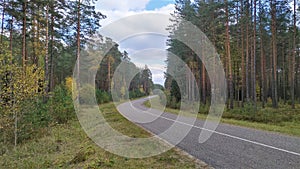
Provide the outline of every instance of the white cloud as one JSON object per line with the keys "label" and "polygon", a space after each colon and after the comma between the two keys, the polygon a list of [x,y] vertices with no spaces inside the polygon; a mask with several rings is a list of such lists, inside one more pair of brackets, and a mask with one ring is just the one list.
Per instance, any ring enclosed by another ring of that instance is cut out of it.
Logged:
{"label": "white cloud", "polygon": [[[174,4],[170,4],[157,9],[151,10],[145,10],[145,8],[144,7],[138,10],[132,10],[129,8],[125,7],[123,8],[127,10],[115,10],[111,8],[98,8],[97,7],[95,8],[103,14],[107,16],[107,18],[103,20],[100,21],[100,23],[102,26],[102,27],[107,25],[113,22],[122,18],[134,15],[145,13],[152,13],[169,14],[174,12],[175,6]],[[150,22],[149,24],[151,24]]]}
{"label": "white cloud", "polygon": [[101,0],[96,2],[96,8],[102,10],[119,11],[124,11],[137,10],[141,10],[145,9],[146,5],[148,4],[150,0]]}
{"label": "white cloud", "polygon": [[173,12],[175,8],[175,5],[173,4],[169,4],[167,5],[162,7],[158,9],[155,9],[154,11],[166,14],[169,14]]}
{"label": "white cloud", "polygon": [[[164,61],[166,60],[166,54],[162,50],[166,50],[166,37],[162,37],[151,35],[147,36],[141,36],[126,40],[120,44],[120,50],[126,50],[134,63],[139,67],[144,68],[145,64],[147,64],[152,73],[154,83],[164,84],[164,73],[166,70],[166,66]],[[174,12],[175,6],[174,4],[169,4],[160,8],[152,10],[146,10],[146,6],[150,0],[99,0],[96,4],[96,9],[100,11],[103,14],[108,17],[99,23],[104,27],[109,24],[122,18],[134,15],[145,13],[149,13],[170,14]],[[146,28],[150,28],[157,24],[158,20],[152,23],[148,22],[142,24],[142,26]],[[160,52],[156,51],[149,52],[140,52],[148,48],[156,49],[160,49]]]}

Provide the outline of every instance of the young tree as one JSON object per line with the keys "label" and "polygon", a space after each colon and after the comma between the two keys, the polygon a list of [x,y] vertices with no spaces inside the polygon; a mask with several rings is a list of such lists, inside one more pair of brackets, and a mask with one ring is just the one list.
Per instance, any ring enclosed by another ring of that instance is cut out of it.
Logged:
{"label": "young tree", "polygon": [[141,76],[141,80],[144,92],[148,95],[150,94],[152,86],[153,86],[152,78],[152,74],[150,70],[146,64],[145,67],[142,71]]}

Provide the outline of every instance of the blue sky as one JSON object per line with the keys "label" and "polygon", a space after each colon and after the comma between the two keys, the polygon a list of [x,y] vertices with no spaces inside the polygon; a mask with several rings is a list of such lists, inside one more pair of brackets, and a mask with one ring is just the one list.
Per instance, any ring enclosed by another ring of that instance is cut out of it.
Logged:
{"label": "blue sky", "polygon": [[[148,34],[150,35],[146,35],[134,36],[123,41],[119,42],[121,51],[125,50],[128,52],[132,62],[133,62],[139,67],[144,67],[146,63],[151,71],[153,75],[153,79],[154,83],[164,84],[164,73],[166,70],[166,41],[167,37],[160,36]],[[98,0],[96,3],[96,9],[100,11],[108,17],[99,23],[104,27],[122,18],[133,15],[144,13],[157,13],[168,14],[173,13],[175,6],[174,7],[175,0]],[[144,28],[152,27],[158,23],[143,23]]]}
{"label": "blue sky", "polygon": [[152,10],[163,7],[164,6],[166,6],[170,4],[174,4],[175,2],[175,0],[151,0],[146,6],[146,10]]}

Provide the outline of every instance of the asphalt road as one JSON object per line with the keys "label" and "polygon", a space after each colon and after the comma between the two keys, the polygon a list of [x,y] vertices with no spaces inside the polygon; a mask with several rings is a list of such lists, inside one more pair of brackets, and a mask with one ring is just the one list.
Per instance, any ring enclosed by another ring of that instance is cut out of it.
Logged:
{"label": "asphalt road", "polygon": [[[300,138],[288,136],[276,133],[236,126],[225,124],[220,124],[209,140],[201,144],[198,142],[200,133],[203,128],[204,121],[197,119],[187,136],[176,146],[188,153],[215,168],[224,168],[231,169],[240,168],[245,169],[249,168],[266,169],[295,169],[300,168]],[[157,111],[153,109],[150,110],[142,105],[148,99],[146,98],[124,103],[117,107],[120,113],[125,117],[133,122],[138,124],[147,130],[155,134],[159,134],[162,133],[175,123],[179,123],[183,126],[188,124],[176,120],[177,115],[165,112],[161,114]],[[163,139],[172,144],[174,142],[173,137],[164,137]]]}

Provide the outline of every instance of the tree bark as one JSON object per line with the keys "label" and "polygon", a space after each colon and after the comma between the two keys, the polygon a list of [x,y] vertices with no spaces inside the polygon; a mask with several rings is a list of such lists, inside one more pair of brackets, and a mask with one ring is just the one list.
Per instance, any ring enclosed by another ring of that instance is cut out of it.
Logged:
{"label": "tree bark", "polygon": [[249,99],[249,20],[248,22],[249,16],[249,3],[247,0],[247,4],[246,11],[247,9],[246,16],[247,21],[246,26],[246,71],[245,69],[246,73],[246,100],[248,103]]}
{"label": "tree bark", "polygon": [[[206,70],[204,60],[203,58],[202,63],[202,68],[201,66],[202,70],[201,69],[202,77],[202,85],[201,89],[202,87],[202,93],[201,91],[202,97],[202,102],[205,106],[206,104],[206,80],[207,82],[206,77]],[[205,57],[204,54],[205,56],[205,54],[204,50],[206,49],[202,49],[202,56]]]}
{"label": "tree bark", "polygon": [[295,66],[296,62],[295,58],[296,52],[296,36],[297,32],[296,23],[296,0],[294,0],[294,4],[293,9],[294,9],[293,22],[293,44],[292,57],[292,61],[291,66],[292,64],[291,75],[291,95],[292,105],[292,109],[295,109]]}
{"label": "tree bark", "polygon": [[202,61],[202,96],[203,104],[206,105],[206,72],[205,65]]}
{"label": "tree bark", "polygon": [[[12,15],[10,23],[10,51],[11,57],[13,57],[13,24],[14,18]],[[14,58],[10,58],[12,59]]]}
{"label": "tree bark", "polygon": [[45,84],[46,82],[45,90],[46,98],[48,97],[49,87],[49,55],[48,51],[49,49],[49,45],[48,47],[49,43],[48,44],[49,40],[49,4],[47,4],[46,11],[46,37],[45,44],[46,42],[45,46],[46,44],[45,51]]}
{"label": "tree bark", "polygon": [[[266,79],[265,72],[265,58],[264,54],[263,39],[263,31],[262,20],[262,16],[260,16],[260,49],[261,65],[261,97],[262,107],[265,108],[265,77]],[[260,10],[261,12],[262,8],[261,0],[259,2]]]}
{"label": "tree bark", "polygon": [[227,52],[228,66],[228,70],[229,68],[228,72],[229,80],[228,78],[229,88],[230,99],[229,108],[232,109],[233,109],[233,89],[232,78],[233,80],[232,75],[232,65],[231,61],[230,44],[229,25],[229,13],[228,9],[229,7],[228,2],[227,0],[225,1],[226,7],[226,15],[227,19],[226,24],[226,44],[227,48],[226,46],[227,51],[226,54]]}
{"label": "tree bark", "polygon": [[52,91],[53,91],[54,85],[54,12],[55,10],[54,5],[52,0],[51,2],[51,12],[52,10],[51,19],[51,28],[50,32],[51,34],[51,38],[50,55],[50,79],[49,90]]}
{"label": "tree bark", "polygon": [[2,44],[2,42],[4,34],[4,25],[5,15],[6,1],[4,0],[3,3],[2,17],[1,26],[1,33],[0,40],[0,44]]}
{"label": "tree bark", "polygon": [[110,87],[111,79],[110,81],[111,75],[111,68],[110,57],[112,56],[108,56],[108,61],[107,62],[108,66],[107,64],[108,68],[107,83],[107,91],[109,92],[110,91]]}
{"label": "tree bark", "polygon": [[23,17],[23,21],[22,36],[22,59],[23,71],[25,74],[26,66],[26,62],[27,58],[26,53],[26,16],[27,4],[27,0],[24,0],[23,5],[22,3]]}
{"label": "tree bark", "polygon": [[242,22],[240,25],[241,35],[241,54],[242,60],[241,62],[242,66],[241,64],[242,74],[242,90],[241,94],[242,108],[244,104],[245,92],[245,64],[244,47],[244,22],[243,24],[244,20],[244,13],[243,0],[240,1],[241,5],[241,10],[242,14],[241,18]]}
{"label": "tree bark", "polygon": [[80,26],[81,20],[81,1],[79,0],[76,2],[78,3],[77,6],[77,79],[78,77],[77,82],[77,88],[79,91],[80,83],[80,55],[81,40],[80,36],[81,32],[81,24]]}
{"label": "tree bark", "polygon": [[252,76],[252,94],[253,102],[256,108],[256,21],[257,23],[256,18],[256,0],[252,1],[254,2],[254,17],[253,34],[253,53],[252,55],[253,57],[251,61],[252,63],[252,70],[251,68]]}
{"label": "tree bark", "polygon": [[272,82],[272,93],[273,95],[272,100],[272,104],[274,108],[277,108],[278,106],[278,102],[277,85],[277,52],[276,35],[276,0],[272,0],[270,1],[271,5],[271,27],[272,37],[271,41],[272,45],[272,62],[273,70],[272,68],[273,73]]}

